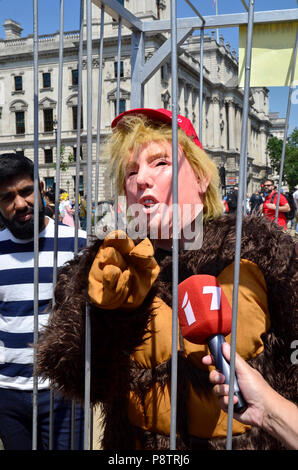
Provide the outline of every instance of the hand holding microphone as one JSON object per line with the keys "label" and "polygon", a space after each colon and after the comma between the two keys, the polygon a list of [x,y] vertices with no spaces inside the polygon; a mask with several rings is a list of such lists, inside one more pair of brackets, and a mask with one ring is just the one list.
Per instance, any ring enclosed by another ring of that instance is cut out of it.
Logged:
{"label": "hand holding microphone", "polygon": [[[264,419],[264,413],[268,399],[272,399],[272,390],[258,371],[251,367],[240,355],[236,353],[236,371],[239,385],[246,401],[248,406],[247,409],[236,417],[240,421],[245,424],[250,424],[262,427]],[[209,379],[212,384],[214,384],[213,390],[214,394],[218,397],[220,405],[223,410],[227,411],[228,407],[229,386],[226,384],[225,377],[216,370],[212,370],[209,375]],[[230,358],[230,346],[226,341],[222,346],[223,355],[229,362]],[[206,365],[210,365],[214,364],[213,357],[210,355],[202,357],[202,362]]]}
{"label": "hand holding microphone", "polygon": [[[225,377],[225,384],[229,384],[230,374],[230,367],[222,353],[222,345],[225,341],[224,337],[230,333],[232,317],[232,309],[216,278],[208,275],[193,275],[178,285],[178,309],[179,321],[183,336],[188,340],[196,344],[208,344],[215,366]],[[236,376],[234,384],[234,393],[237,397],[237,402],[234,406],[235,412],[242,413],[247,407],[239,388]]]}
{"label": "hand holding microphone", "polygon": [[[272,389],[257,370],[253,368],[236,353],[236,368],[239,384],[248,406],[246,410],[241,414],[235,415],[236,419],[243,423],[260,427],[281,442],[287,449],[298,450],[298,410],[296,404],[288,400]],[[228,397],[229,391],[228,386],[224,384],[224,376],[213,369],[209,376],[211,383],[215,384],[213,390],[215,394],[219,399],[220,406],[226,411],[228,407]],[[229,360],[230,358],[230,347],[228,343],[224,343],[222,348],[224,356]],[[203,357],[202,362],[207,365],[214,364],[211,355]]]}

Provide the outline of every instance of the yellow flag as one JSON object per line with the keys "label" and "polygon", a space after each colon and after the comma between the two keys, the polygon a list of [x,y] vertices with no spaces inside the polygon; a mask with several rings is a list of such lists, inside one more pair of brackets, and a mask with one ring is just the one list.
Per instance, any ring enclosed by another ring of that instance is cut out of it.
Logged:
{"label": "yellow flag", "polygon": [[[294,51],[296,36],[296,30],[298,26],[298,21],[293,22],[262,24],[258,24],[254,25],[253,33],[252,56],[250,82],[250,87],[258,87],[266,86],[270,87],[277,86],[289,86],[294,56]],[[246,32],[247,30],[247,25],[239,26],[239,62],[238,79],[239,87],[244,87],[245,69]],[[296,60],[296,64],[294,80],[298,82],[298,60]]]}

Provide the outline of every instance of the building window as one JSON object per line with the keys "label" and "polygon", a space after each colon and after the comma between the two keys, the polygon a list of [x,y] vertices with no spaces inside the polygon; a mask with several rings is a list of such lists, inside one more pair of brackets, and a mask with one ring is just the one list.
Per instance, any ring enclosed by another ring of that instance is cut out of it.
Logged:
{"label": "building window", "polygon": [[[72,106],[72,110],[73,126],[73,130],[76,130],[77,128],[77,115],[78,107],[76,106]],[[83,115],[81,110],[81,130],[83,127]]]}
{"label": "building window", "polygon": [[74,70],[72,70],[72,85],[74,86],[78,86],[78,70],[76,69]]}
{"label": "building window", "polygon": [[15,91],[19,91],[23,90],[23,85],[22,76],[15,76],[14,79],[15,87]]}
{"label": "building window", "polygon": [[[79,175],[79,191],[80,195],[83,195],[84,193],[84,177],[83,175]],[[75,189],[76,181],[76,176],[73,176],[73,186]]]}
{"label": "building window", "polygon": [[[119,114],[120,114],[126,111],[126,100],[124,99],[120,99],[119,102]],[[115,99],[114,104],[115,115],[116,117],[118,113],[117,112],[117,102]]]}
{"label": "building window", "polygon": [[[123,61],[120,61],[120,78],[123,78],[124,76],[124,65]],[[114,62],[114,77],[117,78],[118,74],[118,62]]]}
{"label": "building window", "polygon": [[45,188],[46,190],[53,189],[54,187],[54,177],[46,177],[45,180]]}
{"label": "building window", "polygon": [[46,164],[53,163],[53,149],[51,148],[49,149],[44,149],[45,162]]}
{"label": "building window", "polygon": [[50,108],[42,110],[44,111],[44,132],[52,132],[53,130],[53,109]]}
{"label": "building window", "polygon": [[0,107],[0,119],[2,119],[2,107]]}
{"label": "building window", "polygon": [[21,134],[25,134],[25,115],[24,111],[17,111],[16,113],[15,111],[16,125],[16,133],[17,135]]}
{"label": "building window", "polygon": [[[76,153],[77,147],[75,146],[74,145],[73,150],[74,161],[76,161],[76,159],[77,151]],[[83,155],[82,146],[80,146],[80,159],[83,159]]]}
{"label": "building window", "polygon": [[43,73],[43,88],[50,88],[51,86],[51,74],[49,73]]}

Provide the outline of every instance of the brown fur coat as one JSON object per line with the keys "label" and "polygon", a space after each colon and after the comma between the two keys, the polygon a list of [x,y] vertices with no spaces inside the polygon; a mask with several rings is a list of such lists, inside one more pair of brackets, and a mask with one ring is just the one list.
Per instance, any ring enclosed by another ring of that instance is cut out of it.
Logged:
{"label": "brown fur coat", "polygon": [[[151,369],[138,369],[129,357],[142,342],[143,335],[148,332],[149,317],[148,308],[156,294],[171,306],[171,280],[172,274],[171,257],[157,251],[156,257],[161,267],[160,275],[142,305],[132,313],[125,313],[120,310],[103,310],[90,303],[91,329],[91,375],[92,379],[91,400],[93,404],[100,402],[104,404],[105,426],[103,445],[104,449],[134,449],[136,438],[144,449],[169,449],[169,437],[136,429],[130,424],[127,414],[127,398],[130,390],[134,390],[142,400],[154,382],[165,385],[169,379],[171,365],[169,360]],[[298,403],[298,366],[291,362],[293,343],[298,337],[297,286],[297,256],[293,239],[263,218],[248,217],[243,220],[241,257],[257,264],[264,276],[268,291],[268,303],[271,319],[271,327],[263,337],[264,351],[249,362],[258,369],[273,388],[290,400]],[[61,270],[55,292],[55,304],[49,322],[39,342],[38,349],[38,374],[50,379],[65,396],[84,402],[84,377],[85,319],[88,285],[88,274],[94,257],[101,243],[98,239],[85,250],[83,255],[70,262]],[[181,281],[194,274],[207,274],[216,276],[234,260],[235,236],[235,217],[225,216],[204,225],[204,246],[198,251],[186,251],[179,255],[179,280]],[[226,440],[222,438],[203,440],[188,435],[187,410],[187,395],[190,383],[198,392],[211,389],[206,371],[198,370],[187,358],[179,354],[178,367],[177,449],[225,449]],[[261,430],[253,428],[247,433],[233,437],[233,449],[281,449],[281,444]]]}

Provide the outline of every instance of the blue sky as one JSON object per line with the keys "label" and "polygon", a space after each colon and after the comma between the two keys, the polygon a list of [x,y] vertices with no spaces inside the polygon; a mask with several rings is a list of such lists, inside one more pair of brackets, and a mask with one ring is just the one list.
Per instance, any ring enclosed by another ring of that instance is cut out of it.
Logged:
{"label": "blue sky", "polygon": [[[4,30],[3,25],[6,19],[10,18],[20,23],[23,29],[22,36],[26,36],[33,33],[33,0],[0,0],[0,38],[4,38]],[[59,30],[59,10],[60,0],[39,0],[39,34],[44,34],[53,33]],[[270,89],[270,111],[279,111],[281,117],[285,117],[288,97],[288,87],[276,87]],[[65,15],[64,18],[64,29],[67,31],[78,29],[79,25],[79,10],[80,0],[64,0]],[[298,8],[298,0],[255,0],[255,11],[270,10],[287,9]],[[218,14],[246,12],[241,0],[218,0]],[[193,5],[196,7],[202,16],[215,14],[215,8],[213,5],[213,0],[192,0]],[[220,31],[226,42],[230,42],[232,50],[234,48],[238,51],[238,28],[227,28]],[[191,17],[195,15],[193,11],[184,0],[177,0],[177,13],[178,17]],[[292,104],[290,117],[289,132],[293,130],[294,127],[298,127],[298,104]],[[247,5],[250,0],[246,0]]]}

